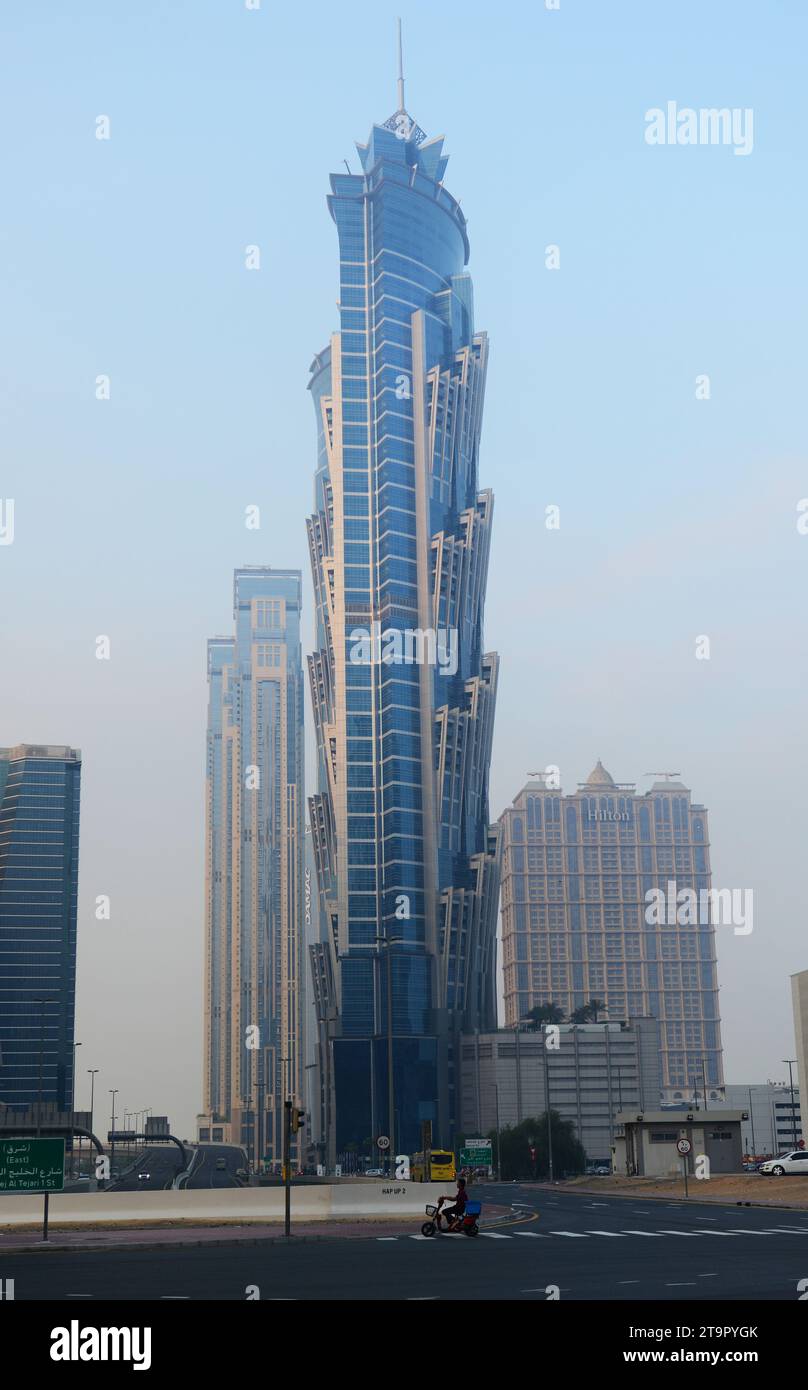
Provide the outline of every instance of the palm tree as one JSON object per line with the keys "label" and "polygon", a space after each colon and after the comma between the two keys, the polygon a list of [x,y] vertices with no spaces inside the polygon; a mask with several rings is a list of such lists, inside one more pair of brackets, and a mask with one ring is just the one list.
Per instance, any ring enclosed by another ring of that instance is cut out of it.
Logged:
{"label": "palm tree", "polygon": [[598,1019],[598,1013],[604,1011],[606,1007],[604,1001],[593,997],[589,1002],[589,1007],[591,1010],[592,1021],[597,1023]]}
{"label": "palm tree", "polygon": [[558,1005],[551,1001],[550,1003],[535,1006],[527,1012],[524,1018],[532,1023],[535,1030],[544,1024],[559,1024],[564,1021],[564,1012]]}

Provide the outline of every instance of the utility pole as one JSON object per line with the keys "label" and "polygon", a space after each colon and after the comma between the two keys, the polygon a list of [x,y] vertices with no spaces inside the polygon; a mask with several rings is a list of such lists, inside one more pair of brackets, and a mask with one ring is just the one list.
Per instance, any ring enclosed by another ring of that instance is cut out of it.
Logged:
{"label": "utility pole", "polygon": [[111,1140],[110,1175],[110,1181],[112,1181],[114,1164],[114,1152],[115,1142],[114,1138],[115,1132],[115,1098],[119,1088],[108,1090],[112,1097],[112,1113],[111,1132],[113,1136]]}

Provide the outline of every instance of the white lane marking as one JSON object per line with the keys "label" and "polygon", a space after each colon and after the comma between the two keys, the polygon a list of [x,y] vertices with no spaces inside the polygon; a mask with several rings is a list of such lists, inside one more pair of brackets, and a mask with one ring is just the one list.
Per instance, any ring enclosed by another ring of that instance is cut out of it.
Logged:
{"label": "white lane marking", "polygon": [[591,1207],[606,1207],[610,1205],[610,1204],[599,1202],[601,1203],[595,1203],[587,1204]]}
{"label": "white lane marking", "polygon": [[755,1228],[729,1228],[731,1232],[740,1234],[765,1235],[771,1234],[772,1232]]}
{"label": "white lane marking", "polygon": [[92,1299],[94,1295],[87,1293],[67,1293],[64,1298],[87,1298]]}
{"label": "white lane marking", "polygon": [[808,1228],[788,1227],[773,1228],[786,1233],[799,1233],[801,1234],[808,1233]]}
{"label": "white lane marking", "polygon": [[699,1278],[703,1278],[718,1277],[718,1273],[704,1273],[697,1276]]}
{"label": "white lane marking", "polygon": [[404,1301],[438,1301],[439,1296],[410,1296]]}
{"label": "white lane marking", "polygon": [[542,1238],[546,1239],[551,1237],[542,1233],[531,1231],[518,1231],[513,1234],[519,1237],[538,1238]]}
{"label": "white lane marking", "polygon": [[700,1221],[704,1221],[713,1222],[717,1220],[717,1218],[697,1217],[696,1219]]}
{"label": "white lane marking", "polygon": [[563,1231],[551,1231],[550,1234],[563,1236],[571,1238],[589,1238],[586,1234],[577,1232]]}
{"label": "white lane marking", "polygon": [[395,1242],[399,1238],[395,1237],[376,1237],[377,1241],[383,1242],[387,1241],[387,1242],[391,1241]]}
{"label": "white lane marking", "polygon": [[632,1214],[650,1214],[650,1209],[632,1209]]}
{"label": "white lane marking", "polygon": [[668,1234],[680,1236],[691,1237],[701,1236],[703,1233],[699,1231],[688,1231],[673,1229],[661,1229],[660,1234]]}
{"label": "white lane marking", "polygon": [[163,1301],[190,1301],[190,1296],[181,1295],[175,1296],[167,1295],[163,1295],[159,1297]]}
{"label": "white lane marking", "polygon": [[625,1238],[623,1232],[600,1230],[590,1230],[587,1234],[592,1234],[609,1237]]}
{"label": "white lane marking", "polygon": [[740,1232],[718,1229],[716,1231],[707,1233],[706,1231],[700,1234],[708,1234],[712,1236],[728,1236],[732,1237]]}
{"label": "white lane marking", "polygon": [[654,1231],[654,1232],[643,1230],[637,1230],[625,1229],[624,1234],[629,1235],[633,1235],[646,1237],[661,1238],[661,1233]]}
{"label": "white lane marking", "polygon": [[640,1280],[623,1280],[617,1282],[621,1285],[626,1285],[635,1284],[640,1282]]}
{"label": "white lane marking", "polygon": [[481,1231],[480,1236],[488,1238],[499,1239],[508,1239],[513,1238],[512,1236],[494,1232]]}
{"label": "white lane marking", "polygon": [[417,1234],[415,1235],[409,1235],[408,1238],[419,1241],[425,1241],[432,1240],[434,1237],[428,1237],[421,1234]]}
{"label": "white lane marking", "polygon": [[695,1281],[676,1281],[674,1282],[666,1283],[665,1287],[672,1287],[695,1286]]}

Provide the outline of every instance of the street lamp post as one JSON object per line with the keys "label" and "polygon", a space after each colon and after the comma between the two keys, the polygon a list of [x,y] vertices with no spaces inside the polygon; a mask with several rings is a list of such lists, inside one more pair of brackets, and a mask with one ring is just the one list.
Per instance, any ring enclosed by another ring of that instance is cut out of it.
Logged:
{"label": "street lamp post", "polygon": [[789,1066],[789,1070],[792,1120],[793,1146],[795,1149],[797,1145],[796,1113],[794,1095],[793,1074],[792,1067],[796,1063],[796,1059],[781,1059]]}
{"label": "street lamp post", "polygon": [[376,936],[376,942],[378,950],[384,945],[387,949],[387,1058],[388,1080],[388,1135],[389,1143],[388,1156],[390,1177],[394,1172],[394,1163],[395,1143],[394,1139],[395,1117],[394,1091],[393,1040],[393,1012],[391,946],[403,943],[403,937]]}
{"label": "street lamp post", "polygon": [[[90,1134],[93,1134],[94,1093],[94,1078],[100,1069],[87,1069],[88,1073],[91,1077],[91,1096],[90,1119]],[[90,1160],[92,1165],[92,1139],[91,1144]]]}
{"label": "street lamp post", "polygon": [[112,1137],[111,1142],[110,1173],[110,1180],[112,1180],[114,1161],[114,1152],[115,1142],[114,1138],[115,1130],[115,1098],[119,1088],[108,1090],[112,1098],[112,1118],[111,1129]]}
{"label": "street lamp post", "polygon": [[[71,1155],[71,1166],[73,1156],[75,1120],[76,1113],[75,1096],[76,1074],[76,1052],[78,1047],[83,1044],[80,1042],[74,1042],[73,1047],[71,1091],[71,1109],[70,1113],[71,1117],[71,1133],[70,1137]],[[79,1144],[79,1176],[81,1168],[81,1148]]]}
{"label": "street lamp post", "polygon": [[550,1182],[554,1181],[553,1166],[551,1112],[549,1082],[549,1055],[547,1045],[547,1033],[545,1028],[544,1039],[545,1088],[547,1115],[548,1161]]}

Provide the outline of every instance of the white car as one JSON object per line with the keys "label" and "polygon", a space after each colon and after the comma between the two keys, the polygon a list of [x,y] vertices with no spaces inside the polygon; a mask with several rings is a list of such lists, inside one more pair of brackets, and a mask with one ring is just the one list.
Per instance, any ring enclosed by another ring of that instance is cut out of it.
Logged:
{"label": "white car", "polygon": [[802,1173],[808,1176],[808,1149],[796,1149],[761,1163],[758,1170],[761,1174],[779,1176]]}

